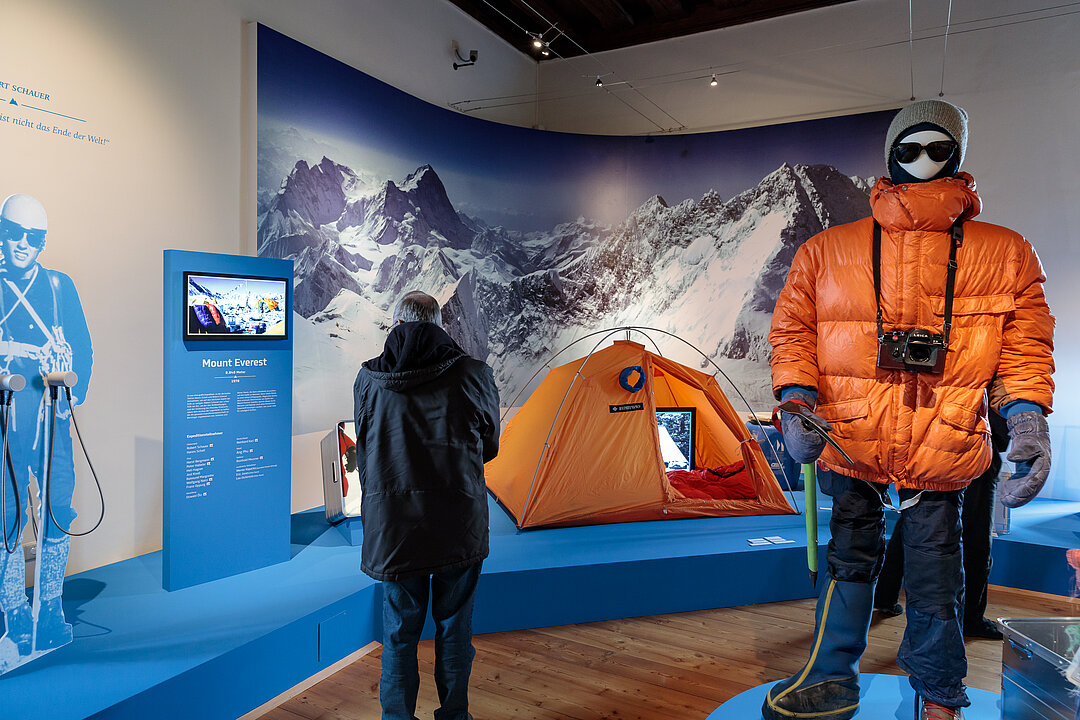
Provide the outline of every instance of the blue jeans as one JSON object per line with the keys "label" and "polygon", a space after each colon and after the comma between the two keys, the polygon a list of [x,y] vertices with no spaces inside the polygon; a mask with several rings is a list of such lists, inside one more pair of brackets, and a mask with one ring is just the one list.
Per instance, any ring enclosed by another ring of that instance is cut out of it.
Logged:
{"label": "blue jeans", "polygon": [[[926,491],[916,505],[902,512],[898,525],[903,541],[905,587],[907,594],[907,625],[897,657],[898,666],[909,674],[912,687],[923,697],[948,707],[961,707],[970,705],[963,682],[968,671],[961,625],[964,602],[964,576],[961,545],[961,521],[962,491],[940,492]],[[870,583],[875,582],[881,570],[884,550],[884,514],[879,495],[865,482],[832,473],[833,514],[831,521],[832,538],[828,548],[829,573],[837,580]],[[901,501],[911,498],[917,491],[905,488],[898,493]]]}
{"label": "blue jeans", "polygon": [[435,622],[435,680],[441,707],[434,712],[435,720],[468,720],[468,684],[475,651],[471,642],[473,601],[482,564],[478,563],[461,569],[408,578],[400,581],[384,581],[382,669],[380,687],[380,697],[383,720],[413,720],[419,686],[417,647],[427,614],[429,587],[432,601],[432,616]]}

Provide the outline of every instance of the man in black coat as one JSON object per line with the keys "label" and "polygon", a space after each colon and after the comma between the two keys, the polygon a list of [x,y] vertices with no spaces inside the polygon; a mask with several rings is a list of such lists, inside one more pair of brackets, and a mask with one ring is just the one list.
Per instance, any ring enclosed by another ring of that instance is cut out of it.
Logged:
{"label": "man in black coat", "polygon": [[488,555],[488,510],[483,465],[498,454],[499,402],[491,368],[467,355],[442,328],[438,301],[423,292],[409,292],[399,302],[394,311],[394,324],[381,355],[362,364],[354,385],[357,461],[362,491],[362,571],[383,583],[383,643],[380,694],[383,720],[413,720],[419,684],[417,646],[426,617],[430,589],[435,627],[435,677],[440,703],[434,720],[469,720],[467,691],[474,651],[471,641],[473,599],[483,559]]}

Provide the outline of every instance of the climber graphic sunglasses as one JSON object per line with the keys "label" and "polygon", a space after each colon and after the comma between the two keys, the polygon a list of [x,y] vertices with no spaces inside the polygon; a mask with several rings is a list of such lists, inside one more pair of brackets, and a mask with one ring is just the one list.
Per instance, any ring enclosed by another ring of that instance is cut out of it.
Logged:
{"label": "climber graphic sunglasses", "polygon": [[925,145],[914,142],[906,142],[897,144],[893,150],[893,156],[898,163],[905,164],[914,162],[924,149],[932,162],[945,162],[956,152],[957,144],[950,140],[931,142]]}
{"label": "climber graphic sunglasses", "polygon": [[17,243],[25,236],[27,243],[31,246],[38,249],[43,248],[45,244],[46,230],[42,229],[34,229],[26,228],[10,219],[0,218],[0,238]]}

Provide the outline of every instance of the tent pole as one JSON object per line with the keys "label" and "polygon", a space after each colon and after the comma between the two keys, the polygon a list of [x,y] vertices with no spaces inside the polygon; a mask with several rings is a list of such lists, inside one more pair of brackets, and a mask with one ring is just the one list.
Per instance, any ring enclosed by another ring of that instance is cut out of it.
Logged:
{"label": "tent pole", "polygon": [[[600,346],[611,336],[629,328],[621,327],[608,331],[594,346],[582,361],[563,396],[544,442],[544,446],[537,464],[526,498],[525,504],[523,508],[521,521],[524,522],[540,467],[550,445],[551,436],[565,402],[578,378],[582,378],[581,371],[587,362]],[[606,331],[599,331],[590,335],[599,334]]]}

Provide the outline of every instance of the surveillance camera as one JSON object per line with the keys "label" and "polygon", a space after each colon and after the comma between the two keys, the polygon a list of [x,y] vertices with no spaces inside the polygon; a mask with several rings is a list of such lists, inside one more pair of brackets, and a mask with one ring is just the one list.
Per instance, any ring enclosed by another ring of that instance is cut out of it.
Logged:
{"label": "surveillance camera", "polygon": [[478,55],[478,50],[474,49],[469,51],[469,62],[476,62]]}

